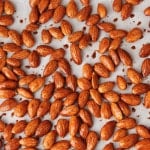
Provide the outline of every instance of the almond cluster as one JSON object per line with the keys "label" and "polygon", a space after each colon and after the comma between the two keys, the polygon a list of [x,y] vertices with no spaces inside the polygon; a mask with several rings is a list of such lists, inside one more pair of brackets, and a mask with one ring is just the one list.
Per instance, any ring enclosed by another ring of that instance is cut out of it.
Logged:
{"label": "almond cluster", "polygon": [[[1,43],[0,48],[0,112],[5,113],[12,112],[12,117],[18,117],[16,123],[7,122],[2,117],[0,120],[0,130],[2,137],[0,140],[0,149],[11,150],[68,150],[72,148],[75,150],[95,150],[100,148],[96,144],[113,139],[104,146],[102,150],[124,150],[133,147],[138,150],[150,150],[150,129],[146,126],[138,123],[137,118],[131,117],[132,112],[130,107],[139,105],[143,102],[145,109],[150,108],[150,84],[142,81],[150,76],[150,43],[143,43],[140,48],[139,57],[143,58],[140,70],[134,69],[132,55],[126,50],[122,48],[122,41],[124,40],[128,43],[132,43],[140,40],[143,36],[143,29],[134,26],[130,31],[123,29],[117,28],[114,23],[102,21],[108,14],[107,6],[99,2],[97,6],[97,12],[92,14],[92,0],[81,0],[77,2],[76,0],[68,0],[67,4],[63,5],[61,0],[29,0],[30,10],[28,18],[29,22],[21,33],[11,27],[15,20],[13,16],[16,10],[13,1],[5,0],[0,0],[0,37],[10,39],[12,43]],[[113,0],[111,5],[114,12],[119,13],[123,21],[130,17],[134,7],[143,2],[140,0]],[[69,48],[71,58],[76,65],[82,65],[82,76],[78,78],[73,72],[70,60],[66,59],[65,54],[69,51],[61,47],[57,49],[51,46],[52,40],[60,40],[67,36]],[[95,42],[99,42],[98,51],[99,57],[99,61],[94,64],[84,63],[83,56],[83,52],[90,44]],[[46,29],[42,28],[41,35],[42,45],[36,44],[36,39],[33,33],[37,31],[44,24],[51,20],[53,21],[53,25]],[[110,77],[121,63],[126,67],[126,78],[119,74],[113,82]],[[71,21],[73,18],[80,22],[84,22],[88,29],[87,33],[82,30],[74,31]],[[44,57],[49,57],[48,62],[44,62],[44,68],[41,75],[28,73],[28,68],[38,69]],[[97,132],[92,129],[95,118],[101,118],[107,122]],[[141,10],[146,19],[150,19],[150,6]],[[128,87],[128,82],[132,83],[132,88],[130,92],[124,92]],[[109,35],[100,40],[100,32],[104,32]],[[114,87],[118,88],[120,92],[115,91]],[[39,98],[35,95],[40,92]],[[101,82],[103,78],[108,81]],[[25,61],[30,66],[26,67]],[[129,131],[134,128],[134,133]],[[70,18],[66,21],[64,17]],[[33,51],[33,46],[37,47]],[[81,9],[78,8],[81,4]]]}

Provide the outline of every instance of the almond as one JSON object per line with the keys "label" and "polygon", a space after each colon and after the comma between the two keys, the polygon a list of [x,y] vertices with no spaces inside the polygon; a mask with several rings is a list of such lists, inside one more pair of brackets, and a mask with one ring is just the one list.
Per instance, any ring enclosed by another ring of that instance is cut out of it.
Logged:
{"label": "almond", "polygon": [[99,118],[101,116],[100,113],[100,108],[98,104],[92,100],[89,100],[87,103],[87,107],[89,111],[94,117]]}
{"label": "almond", "polygon": [[82,123],[80,127],[79,132],[80,136],[84,139],[86,139],[86,137],[87,137],[89,132],[89,128],[87,124],[86,123]]}
{"label": "almond", "polygon": [[19,143],[23,146],[28,147],[34,147],[38,145],[38,140],[32,137],[25,137],[21,139],[20,139]]}
{"label": "almond", "polygon": [[13,24],[14,20],[12,16],[10,15],[3,15],[1,16],[0,17],[0,25],[5,26],[9,26]]}
{"label": "almond", "polygon": [[122,100],[129,105],[134,106],[139,105],[141,102],[141,100],[139,96],[138,95],[128,94],[121,94],[121,100]]}
{"label": "almond", "polygon": [[15,11],[15,8],[12,2],[8,0],[6,0],[4,3],[4,12],[8,15],[13,15]]}
{"label": "almond", "polygon": [[55,88],[60,89],[58,88],[63,88],[65,84],[65,80],[62,74],[58,72],[55,72],[53,77],[55,85]]}
{"label": "almond", "polygon": [[90,95],[93,100],[99,105],[101,105],[102,101],[102,97],[100,93],[95,89],[90,89]]}
{"label": "almond", "polygon": [[39,29],[39,25],[35,23],[29,23],[28,25],[27,23],[26,30],[27,30],[31,32],[37,31]]}
{"label": "almond", "polygon": [[0,36],[5,38],[6,37],[10,36],[8,35],[8,31],[7,27],[3,26],[0,25]]}
{"label": "almond", "polygon": [[129,148],[133,146],[137,143],[138,139],[138,135],[136,134],[130,134],[122,138],[119,142],[120,148]]}
{"label": "almond", "polygon": [[13,68],[13,71],[17,76],[22,77],[26,75],[25,71],[20,68],[16,67],[18,68]]}
{"label": "almond", "polygon": [[55,130],[50,131],[48,134],[46,134],[43,140],[43,147],[46,149],[51,149],[51,148],[54,144],[55,143],[57,134]]}
{"label": "almond", "polygon": [[52,146],[51,150],[56,150],[65,149],[63,150],[67,149],[66,150],[70,148],[70,141],[64,140],[60,140],[62,141],[58,141]]}
{"label": "almond", "polygon": [[113,29],[115,30],[111,30],[110,33],[110,37],[113,39],[119,38],[123,38],[126,37],[127,33],[125,30],[119,29]]}
{"label": "almond", "polygon": [[39,47],[38,45],[36,49],[39,54],[39,55],[45,57],[43,56],[51,55],[54,51],[55,50],[51,47],[47,45],[39,45]]}
{"label": "almond", "polygon": [[106,37],[102,38],[102,39],[99,44],[99,50],[98,50],[101,54],[105,53],[108,49],[110,45],[110,39]]}
{"label": "almond", "polygon": [[90,26],[94,25],[98,23],[100,19],[100,16],[97,14],[93,14],[90,16],[89,17],[86,22],[87,25]]}
{"label": "almond", "polygon": [[126,118],[122,120],[120,120],[117,124],[118,129],[119,128],[130,129],[134,128],[137,124],[135,119],[131,118]]}
{"label": "almond", "polygon": [[81,50],[77,44],[73,43],[72,43],[70,47],[70,50],[71,56],[74,62],[79,65],[80,64],[82,63],[82,57]]}
{"label": "almond", "polygon": [[107,81],[109,82],[104,82],[99,85],[98,91],[101,93],[105,93],[112,90],[115,84],[113,81]]}
{"label": "almond", "polygon": [[51,105],[50,110],[49,114],[50,112],[50,116],[51,120],[52,120],[56,119],[59,114],[61,111],[63,106],[63,102],[60,100],[59,99],[55,100]]}
{"label": "almond", "polygon": [[144,10],[144,15],[146,16],[150,16],[150,7],[146,7]]}
{"label": "almond", "polygon": [[69,121],[69,132],[71,137],[75,136],[78,132],[79,127],[80,123],[79,118],[75,116],[72,116]]}
{"label": "almond", "polygon": [[120,12],[122,8],[122,0],[114,0],[112,6],[113,6],[113,10],[116,12]]}
{"label": "almond", "polygon": [[53,18],[54,23],[57,23],[61,21],[64,16],[66,12],[65,7],[63,5],[59,5],[54,11]]}
{"label": "almond", "polygon": [[72,91],[69,89],[65,88],[61,88],[57,90],[54,92],[54,98],[56,99],[60,99],[64,98],[69,95]]}
{"label": "almond", "polygon": [[15,91],[14,90],[0,89],[0,98],[2,99],[13,98],[15,95]]}
{"label": "almond", "polygon": [[48,9],[54,9],[58,7],[61,3],[61,0],[51,0],[49,4]]}
{"label": "almond", "polygon": [[123,115],[121,110],[117,103],[111,103],[111,111],[116,120],[122,120],[123,119]]}
{"label": "almond", "polygon": [[110,73],[108,69],[101,63],[96,63],[94,66],[94,70],[100,77],[107,78],[110,76]]}
{"label": "almond", "polygon": [[30,23],[36,23],[38,21],[39,17],[39,12],[37,7],[36,6],[32,8],[29,15],[29,19]]}
{"label": "almond", "polygon": [[8,81],[1,82],[0,87],[0,89],[15,89],[17,86],[17,82],[12,80],[6,80]]}
{"label": "almond", "polygon": [[129,16],[130,17],[133,7],[132,6],[130,3],[126,3],[122,5],[121,14],[122,20],[126,20]]}
{"label": "almond", "polygon": [[116,50],[111,49],[110,48],[108,52],[109,54],[109,55],[113,62],[115,66],[118,66],[120,62],[120,59],[118,55]]}
{"label": "almond", "polygon": [[31,82],[30,81],[29,88],[31,91],[31,92],[35,92],[39,90],[43,85],[45,81],[45,78],[43,77],[38,77],[35,79]]}
{"label": "almond", "polygon": [[78,137],[74,137],[76,136],[72,137],[70,142],[71,146],[75,149],[80,150],[86,149],[86,143],[81,139],[83,138]]}
{"label": "almond", "polygon": [[100,3],[98,3],[97,10],[98,15],[99,13],[100,18],[105,18],[107,15],[107,10],[104,4]]}
{"label": "almond", "polygon": [[22,50],[21,50],[14,53],[13,54],[11,57],[16,59],[20,59],[18,60],[23,59],[24,59],[28,57],[30,53],[30,51],[26,49]]}
{"label": "almond", "polygon": [[28,114],[30,118],[34,118],[36,116],[38,108],[39,108],[40,102],[38,99],[34,99],[30,100],[30,101],[28,105],[28,109],[27,107],[28,111]]}
{"label": "almond", "polygon": [[73,18],[77,16],[78,12],[78,10],[76,2],[74,0],[70,0],[66,7],[66,13],[68,17]]}
{"label": "almond", "polygon": [[114,91],[109,91],[105,93],[104,94],[104,98],[108,100],[110,102],[118,102],[120,99],[120,97],[118,93]]}
{"label": "almond", "polygon": [[25,135],[28,137],[33,136],[31,135],[35,135],[33,134],[37,131],[36,130],[40,123],[40,119],[38,118],[31,120],[27,125],[24,130]]}
{"label": "almond", "polygon": [[22,86],[27,85],[36,78],[36,76],[31,74],[32,75],[28,75],[23,77],[19,80],[19,86]]}
{"label": "almond", "polygon": [[82,108],[86,105],[86,104],[89,99],[90,94],[88,90],[84,90],[82,91],[81,91],[78,97],[78,103],[81,109]]}
{"label": "almond", "polygon": [[55,27],[51,27],[49,30],[50,34],[56,39],[62,39],[64,36],[61,30],[60,29]]}
{"label": "almond", "polygon": [[40,2],[38,4],[38,9],[40,13],[40,14],[46,10],[48,6],[50,1],[48,0],[40,0]]}
{"label": "almond", "polygon": [[42,24],[47,23],[53,16],[53,12],[55,11],[51,10],[47,10],[45,11],[41,14],[39,18],[39,22]]}
{"label": "almond", "polygon": [[127,135],[127,130],[125,129],[119,129],[114,133],[113,140],[114,141],[119,141],[120,140]]}
{"label": "almond", "polygon": [[2,1],[0,1],[0,14],[1,16],[4,10],[4,2]]}
{"label": "almond", "polygon": [[77,81],[77,83],[80,89],[85,90],[89,90],[91,88],[91,84],[89,80],[83,77],[82,78],[78,78]]}
{"label": "almond", "polygon": [[76,114],[80,111],[79,110],[78,106],[74,105],[69,105],[71,106],[66,107],[63,109],[62,110],[60,113],[62,116],[71,116],[78,115]]}
{"label": "almond", "polygon": [[91,41],[91,38],[89,34],[84,34],[81,38],[79,42],[79,48],[83,50],[84,49],[88,46],[90,41]]}
{"label": "almond", "polygon": [[141,38],[142,38],[142,34],[143,34],[141,29],[139,28],[133,28],[133,29],[129,31],[126,37],[126,41],[130,43],[135,42]]}
{"label": "almond", "polygon": [[105,146],[103,149],[104,150],[114,150],[114,146],[113,143],[109,143],[106,145]]}
{"label": "almond", "polygon": [[119,89],[124,90],[127,88],[127,83],[125,79],[126,78],[124,78],[121,76],[117,76],[117,87],[118,85]]}
{"label": "almond", "polygon": [[144,44],[141,48],[139,54],[140,57],[148,57],[150,54],[150,43],[146,43],[148,44]]}
{"label": "almond", "polygon": [[142,125],[137,125],[136,127],[136,131],[139,136],[143,138],[150,138],[150,132],[148,128],[146,126]]}
{"label": "almond", "polygon": [[28,89],[24,88],[17,88],[18,95],[20,95],[26,98],[31,99],[33,98],[33,95]]}
{"label": "almond", "polygon": [[102,22],[104,23],[99,23],[98,26],[100,29],[105,31],[106,32],[114,31],[110,34],[113,34],[113,38],[115,34],[116,33],[112,33],[117,31],[113,29],[115,29],[115,25],[109,22]]}
{"label": "almond", "polygon": [[0,132],[4,132],[4,130],[6,126],[6,125],[1,119],[0,122]]}
{"label": "almond", "polygon": [[44,29],[43,29],[41,33],[41,38],[43,43],[45,44],[49,44],[51,42],[52,38],[52,37],[48,30]]}
{"label": "almond", "polygon": [[75,91],[77,86],[77,80],[75,75],[68,75],[66,78],[66,83],[68,88],[69,88],[73,91]]}
{"label": "almond", "polygon": [[133,5],[138,5],[140,2],[140,0],[126,0],[127,2]]}
{"label": "almond", "polygon": [[105,119],[109,119],[112,115],[110,104],[106,102],[102,102],[101,107],[101,117]]}
{"label": "almond", "polygon": [[15,99],[7,99],[1,103],[0,106],[0,111],[3,112],[11,110],[17,105],[17,103]]}
{"label": "almond", "polygon": [[8,124],[5,128],[3,132],[3,137],[5,141],[9,142],[13,137],[12,128],[13,128],[13,124]]}
{"label": "almond", "polygon": [[92,41],[95,42],[98,40],[99,36],[99,32],[100,32],[98,27],[95,25],[93,25],[89,27],[89,34],[91,38]]}
{"label": "almond", "polygon": [[29,3],[31,7],[37,6],[39,2],[39,0],[29,0]]}
{"label": "almond", "polygon": [[146,108],[150,108],[150,91],[148,91],[145,96],[144,99],[144,105]]}
{"label": "almond", "polygon": [[17,117],[23,117],[27,112],[28,103],[30,103],[26,100],[25,100],[21,102],[16,105],[16,107],[14,107],[14,115]]}
{"label": "almond", "polygon": [[100,132],[100,136],[102,140],[107,140],[112,136],[116,126],[116,122],[114,121],[110,121],[108,122],[102,127]]}
{"label": "almond", "polygon": [[12,150],[19,149],[20,145],[19,143],[19,139],[15,138],[11,139],[5,146],[5,148],[6,150],[11,149]]}
{"label": "almond", "polygon": [[33,45],[34,47],[35,41],[35,40],[31,32],[26,30],[23,30],[22,34],[22,38],[23,42],[26,47],[31,48]]}
{"label": "almond", "polygon": [[147,77],[150,73],[150,58],[147,58],[142,62],[141,71],[144,77]]}
{"label": "almond", "polygon": [[6,77],[2,74],[0,74],[0,82],[6,81]]}
{"label": "almond", "polygon": [[83,65],[82,68],[82,73],[83,77],[84,77],[90,80],[92,77],[93,69],[91,65],[87,63]]}
{"label": "almond", "polygon": [[58,66],[61,72],[65,74],[66,75],[70,75],[71,73],[71,68],[69,62],[65,59],[63,58],[58,61]]}
{"label": "almond", "polygon": [[47,134],[50,130],[52,126],[51,122],[48,120],[43,120],[38,126],[35,133],[35,136],[40,137],[41,137]]}
{"label": "almond", "polygon": [[64,103],[65,108],[66,107],[71,105],[75,103],[78,97],[78,93],[76,92],[74,92],[70,94],[65,98]]}
{"label": "almond", "polygon": [[83,34],[83,31],[75,31],[77,32],[73,32],[73,33],[69,35],[68,40],[68,41],[74,43],[72,42],[76,42],[80,40]]}
{"label": "almond", "polygon": [[142,78],[141,74],[134,69],[132,68],[128,68],[127,71],[127,75],[129,79],[130,79],[132,83],[137,84],[141,82]]}
{"label": "almond", "polygon": [[150,143],[149,145],[150,139],[143,139],[139,141],[138,141],[135,146],[137,149],[141,150],[145,150],[150,148]]}
{"label": "almond", "polygon": [[56,50],[52,52],[51,57],[53,60],[59,60],[63,58],[64,58],[66,52],[65,51],[63,48],[58,48],[60,49],[56,49]]}
{"label": "almond", "polygon": [[150,89],[150,85],[145,83],[139,83],[135,85],[132,87],[132,93],[135,94],[139,95],[142,94],[147,93]]}
{"label": "almond", "polygon": [[93,123],[91,115],[86,109],[80,109],[79,115],[83,122],[88,124],[88,126],[92,126]]}
{"label": "almond", "polygon": [[79,1],[83,4],[82,5],[86,6],[89,5],[89,0],[81,0]]}
{"label": "almond", "polygon": [[132,59],[128,52],[120,48],[118,50],[118,54],[122,63],[127,66],[132,66],[132,62],[133,64]]}
{"label": "almond", "polygon": [[62,20],[61,23],[61,29],[63,34],[66,35],[70,35],[72,32],[72,25],[70,24],[71,23],[66,20]]}
{"label": "almond", "polygon": [[88,18],[92,10],[92,7],[89,5],[84,7],[80,10],[79,11],[77,15],[78,22],[79,21],[86,21]]}
{"label": "almond", "polygon": [[69,127],[69,121],[65,119],[60,119],[57,121],[56,130],[57,132],[60,137],[66,137],[64,136],[68,133]]}
{"label": "almond", "polygon": [[48,101],[51,97],[53,93],[54,87],[54,83],[50,83],[46,85],[45,85],[41,92],[41,98],[44,100]]}
{"label": "almond", "polygon": [[3,45],[3,50],[7,52],[19,52],[21,49],[21,47],[16,45],[17,44],[11,43],[7,43]]}
{"label": "almond", "polygon": [[20,67],[21,63],[20,60],[13,58],[7,58],[6,61],[7,64],[13,67]]}
{"label": "almond", "polygon": [[98,134],[96,132],[92,131],[90,131],[86,139],[87,146],[87,150],[90,150],[95,149],[96,146],[98,142]]}
{"label": "almond", "polygon": [[12,133],[17,134],[23,132],[27,124],[28,123],[24,120],[21,120],[19,121],[14,125],[12,129]]}
{"label": "almond", "polygon": [[120,46],[122,41],[121,38],[116,38],[112,40],[109,47],[110,50],[117,50],[115,49],[119,48],[119,46]]}
{"label": "almond", "polygon": [[98,75],[94,72],[92,73],[92,77],[91,81],[92,87],[93,89],[97,89],[99,85],[99,79]]}

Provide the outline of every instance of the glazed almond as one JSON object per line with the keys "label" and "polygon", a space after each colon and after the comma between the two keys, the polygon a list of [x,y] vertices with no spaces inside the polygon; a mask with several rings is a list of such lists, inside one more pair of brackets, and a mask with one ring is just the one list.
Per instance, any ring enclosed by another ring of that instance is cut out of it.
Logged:
{"label": "glazed almond", "polygon": [[135,144],[135,147],[140,150],[144,150],[143,149],[145,150],[150,148],[150,143],[149,145],[150,139],[143,139],[139,141]]}
{"label": "glazed almond", "polygon": [[56,49],[55,51],[52,51],[51,55],[51,59],[55,60],[59,60],[63,58],[64,58],[66,51],[62,48],[58,48],[60,49]]}
{"label": "glazed almond", "polygon": [[22,86],[27,85],[36,78],[36,76],[31,74],[32,75],[28,75],[23,77],[19,80],[19,86]]}
{"label": "glazed almond", "polygon": [[12,80],[9,80],[1,82],[0,87],[0,89],[15,89],[17,86],[17,82]]}
{"label": "glazed almond", "polygon": [[79,48],[83,50],[84,49],[88,46],[91,40],[91,38],[89,34],[84,34],[81,38],[79,42]]}
{"label": "glazed almond", "polygon": [[7,43],[3,45],[3,50],[7,52],[19,52],[21,49],[21,47],[16,45],[17,44],[11,43]]}
{"label": "glazed almond", "polygon": [[5,149],[19,149],[20,145],[19,143],[19,139],[15,138],[13,138],[5,145]]}
{"label": "glazed almond", "polygon": [[93,89],[97,89],[99,85],[99,79],[98,75],[94,72],[92,74],[91,84]]}

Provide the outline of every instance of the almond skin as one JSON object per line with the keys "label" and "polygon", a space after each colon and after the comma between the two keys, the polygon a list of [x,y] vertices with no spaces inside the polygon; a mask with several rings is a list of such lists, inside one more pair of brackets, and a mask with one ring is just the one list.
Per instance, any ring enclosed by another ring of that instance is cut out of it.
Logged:
{"label": "almond skin", "polygon": [[124,65],[128,66],[132,66],[132,62],[133,64],[132,59],[128,52],[120,48],[119,47],[118,51],[117,51],[121,61]]}
{"label": "almond skin", "polygon": [[126,41],[130,43],[135,42],[141,38],[143,33],[142,34],[142,30],[139,28],[133,28],[133,29],[129,31],[126,37]]}
{"label": "almond skin", "polygon": [[98,15],[99,13],[100,18],[105,18],[107,15],[107,10],[105,6],[103,5],[105,4],[99,3],[98,2],[97,11]]}
{"label": "almond skin", "polygon": [[78,10],[76,2],[74,0],[70,0],[66,7],[66,13],[68,17],[72,18],[76,17],[77,13],[78,15]]}
{"label": "almond skin", "polygon": [[30,137],[27,137],[20,139],[19,143],[23,146],[30,147],[34,147],[38,145],[38,140],[34,138]]}
{"label": "almond skin", "polygon": [[141,70],[143,76],[146,77],[150,74],[150,58],[146,58],[142,63]]}
{"label": "almond skin", "polygon": [[54,83],[50,83],[46,85],[45,85],[43,89],[42,88],[41,97],[44,101],[48,101],[51,97],[53,95],[54,87]]}
{"label": "almond skin", "polygon": [[135,145],[138,140],[138,135],[136,134],[130,134],[122,138],[119,142],[120,148],[129,148]]}
{"label": "almond skin", "polygon": [[137,124],[135,119],[131,118],[126,118],[124,119],[119,121],[116,126],[119,128],[130,129],[134,128]]}
{"label": "almond skin", "polygon": [[133,9],[131,4],[130,3],[126,3],[122,5],[121,14],[122,20],[126,20],[131,14],[132,10]]}
{"label": "almond skin", "polygon": [[92,10],[92,7],[89,5],[84,7],[80,10],[79,11],[76,17],[77,17],[78,21],[86,21],[88,18]]}
{"label": "almond skin", "polygon": [[43,147],[46,149],[51,149],[51,148],[54,144],[56,140],[57,132],[54,130],[51,131],[47,134],[45,136],[43,140]]}
{"label": "almond skin", "polygon": [[144,44],[141,48],[139,54],[139,56],[143,58],[144,57],[148,57],[150,54],[150,43],[146,43],[148,44]]}
{"label": "almond skin", "polygon": [[129,79],[130,79],[132,83],[137,84],[141,82],[142,78],[141,74],[139,72],[132,68],[128,68],[127,71],[127,75]]}
{"label": "almond skin", "polygon": [[101,107],[101,117],[107,119],[109,119],[112,115],[110,104],[106,102],[102,102]]}
{"label": "almond skin", "polygon": [[63,34],[66,35],[70,35],[72,32],[72,25],[70,24],[71,23],[66,20],[62,20],[61,23],[61,29]]}
{"label": "almond skin", "polygon": [[56,130],[57,132],[60,137],[65,137],[65,136],[68,132],[69,128],[69,124],[68,120],[64,119],[60,119],[57,121]]}
{"label": "almond skin", "polygon": [[75,63],[79,65],[80,64],[82,63],[82,54],[81,50],[77,44],[73,43],[72,43],[70,47],[70,51],[72,58]]}
{"label": "almond skin", "polygon": [[82,78],[78,78],[77,81],[77,83],[80,89],[85,90],[89,90],[91,88],[91,84],[90,81],[83,77]]}
{"label": "almond skin", "polygon": [[113,140],[114,141],[119,141],[120,140],[127,135],[127,130],[125,129],[119,129],[114,133]]}
{"label": "almond skin", "polygon": [[62,39],[64,36],[61,30],[60,29],[55,27],[51,27],[49,30],[50,34],[56,39]]}
{"label": "almond skin", "polygon": [[40,137],[41,137],[47,134],[50,130],[52,126],[51,122],[48,120],[43,120],[38,126],[35,133],[35,136]]}
{"label": "almond skin", "polygon": [[87,146],[87,150],[90,150],[95,149],[96,146],[98,142],[98,134],[96,132],[92,131],[90,131],[86,139]]}
{"label": "almond skin", "polygon": [[122,0],[114,0],[112,6],[113,6],[113,10],[116,12],[120,12],[122,8]]}
{"label": "almond skin", "polygon": [[102,140],[108,140],[113,134],[116,124],[116,122],[114,121],[110,121],[108,122],[102,127],[100,132],[100,136]]}
{"label": "almond skin", "polygon": [[144,15],[146,16],[150,16],[150,7],[148,7],[144,9]]}
{"label": "almond skin", "polygon": [[0,25],[5,26],[9,26],[13,24],[14,20],[12,16],[10,15],[3,15],[1,16],[0,17]]}
{"label": "almond skin", "polygon": [[126,103],[132,106],[135,106],[140,104],[141,102],[141,100],[139,96],[131,94],[121,94],[121,99]]}
{"label": "almond skin", "polygon": [[64,140],[62,140],[57,142],[52,146],[51,150],[56,150],[65,149],[63,150],[67,149],[66,150],[70,148],[70,141]]}
{"label": "almond skin", "polygon": [[0,3],[0,14],[1,16],[4,10],[4,2],[2,0]]}

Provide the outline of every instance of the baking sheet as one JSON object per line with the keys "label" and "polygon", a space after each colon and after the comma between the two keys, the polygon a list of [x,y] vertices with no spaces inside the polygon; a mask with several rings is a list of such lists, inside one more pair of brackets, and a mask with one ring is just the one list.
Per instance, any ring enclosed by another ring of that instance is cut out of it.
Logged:
{"label": "baking sheet", "polygon": [[[133,43],[129,44],[124,41],[121,47],[128,51],[131,55],[133,59],[133,67],[139,71],[140,71],[141,63],[144,60],[140,58],[139,59],[138,54],[141,47],[144,43],[148,43],[150,40],[150,17],[145,17],[143,13],[144,8],[150,5],[150,0],[145,0],[140,3],[140,5],[135,6],[133,11],[134,17],[126,20],[122,22],[121,20],[120,13],[117,13],[112,10],[112,0],[91,0],[91,4],[93,7],[92,13],[96,13],[97,7],[97,3],[101,2],[107,7],[108,13],[107,17],[102,21],[108,21],[116,24],[116,27],[119,28],[129,30],[134,27],[138,27],[142,28],[142,30],[146,29],[143,38]],[[28,17],[30,10],[29,3],[28,5],[28,0],[13,0],[12,2],[14,3],[17,11],[14,16],[16,22],[9,28],[16,29],[21,32],[29,22]],[[99,53],[96,52],[96,57],[94,58],[92,57],[94,52],[98,49],[99,42],[95,42],[97,43],[92,43],[92,45],[83,50],[83,61],[82,65],[77,65],[73,63],[75,62],[70,62],[72,67],[73,73],[81,78],[82,74],[81,68],[84,63],[89,63],[93,64],[99,61]],[[139,125],[140,124],[149,125],[150,120],[150,110],[144,108],[142,104],[136,107],[131,116],[136,118]],[[37,46],[42,44],[41,38],[40,33],[41,35],[41,29],[47,29],[51,26],[59,26],[59,24],[54,24],[51,20],[49,22],[41,26],[37,34],[34,34],[36,41],[36,45],[30,50],[34,50]],[[119,75],[125,76],[126,72],[126,67],[121,64],[111,76],[110,79],[101,79],[101,83],[108,80],[112,81],[116,81],[116,76]],[[79,22],[75,19],[69,19],[66,15],[64,19],[65,19],[70,21],[73,26],[73,31],[81,30],[85,26],[85,22]],[[41,64],[38,69],[28,69],[25,67],[26,72],[38,74],[42,73],[44,67],[49,58],[42,58]],[[103,119],[99,118],[94,120],[94,126],[90,129],[99,133],[100,129],[108,120]],[[50,46],[57,48],[64,48],[64,45],[68,43],[67,39],[66,37],[61,40],[52,40]],[[8,123],[13,123],[17,120],[22,120],[23,118],[11,117],[11,113],[13,112],[9,112],[1,118]],[[106,141],[100,140],[95,150],[100,150],[108,143],[112,140]],[[100,35],[99,41],[104,37],[108,37],[108,33],[101,32]],[[70,61],[69,47],[66,50],[67,53],[65,57]],[[5,39],[0,38],[0,42],[11,42],[11,39]],[[128,90],[120,92],[123,93],[131,92],[131,86],[128,86]],[[143,82],[150,83],[150,78],[146,78]],[[36,98],[40,98],[40,91],[36,94]],[[62,4],[66,4],[69,0],[63,0]],[[76,0],[79,8],[81,7],[79,0]],[[43,118],[45,119],[49,119],[49,114]],[[37,149],[42,150],[41,143]],[[28,65],[28,61],[24,61],[24,65]],[[28,116],[25,116],[24,119],[29,120]],[[54,126],[58,119],[56,119],[53,123]],[[131,47],[133,46],[137,47],[133,50]],[[69,136],[67,136],[63,139],[69,139]],[[130,130],[131,133],[135,132],[135,130]],[[88,32],[88,27],[86,27],[86,32]],[[115,23],[114,21],[117,17],[117,21]],[[119,91],[117,87],[114,90]],[[140,21],[141,25],[137,25]],[[119,145],[115,144],[117,148],[117,146]],[[51,78],[48,79],[51,81]],[[113,120],[113,117],[110,119]]]}

